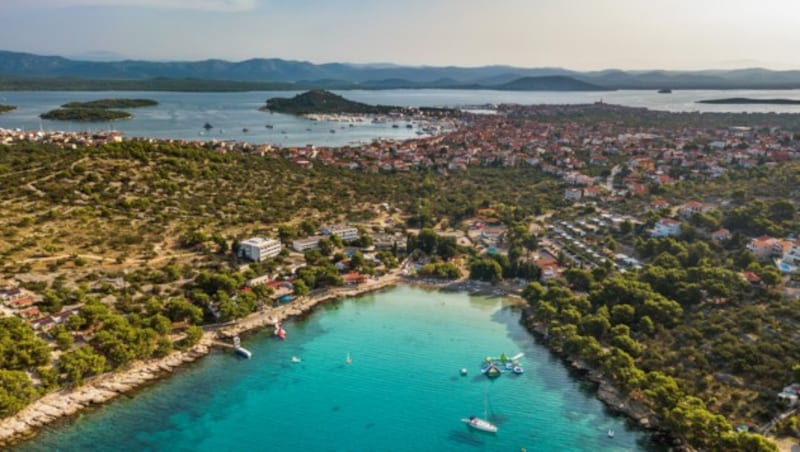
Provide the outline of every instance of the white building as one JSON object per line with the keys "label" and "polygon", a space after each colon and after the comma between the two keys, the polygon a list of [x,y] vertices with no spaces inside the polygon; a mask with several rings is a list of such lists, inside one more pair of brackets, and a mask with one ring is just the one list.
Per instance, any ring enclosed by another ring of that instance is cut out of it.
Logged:
{"label": "white building", "polygon": [[680,235],[681,231],[681,226],[680,222],[672,219],[666,218],[662,218],[655,224],[651,234],[652,237],[662,237],[675,236]]}
{"label": "white building", "polygon": [[569,201],[577,201],[581,199],[583,194],[582,189],[578,188],[567,188],[565,191],[564,198]]}
{"label": "white building", "polygon": [[312,236],[310,237],[304,238],[293,241],[292,246],[295,251],[303,253],[308,250],[317,248],[319,241],[323,236]]}
{"label": "white building", "polygon": [[344,242],[348,242],[356,240],[359,238],[359,233],[357,228],[351,226],[343,225],[335,225],[333,226],[323,227],[321,232],[325,235],[335,235],[340,238]]}
{"label": "white building", "polygon": [[251,260],[259,262],[276,256],[281,252],[282,248],[281,242],[277,240],[259,237],[255,237],[244,241],[240,245],[239,252],[239,256],[247,258]]}

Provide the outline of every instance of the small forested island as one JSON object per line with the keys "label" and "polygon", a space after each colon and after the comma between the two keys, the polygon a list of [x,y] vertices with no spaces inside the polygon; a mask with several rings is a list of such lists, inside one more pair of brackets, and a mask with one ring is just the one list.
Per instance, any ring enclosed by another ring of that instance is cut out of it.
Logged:
{"label": "small forested island", "polygon": [[400,111],[400,107],[375,105],[371,105],[353,101],[325,90],[314,89],[290,98],[272,98],[267,100],[266,105],[261,108],[262,111],[269,111],[296,115],[319,114],[387,114]]}
{"label": "small forested island", "polygon": [[130,113],[123,111],[112,109],[119,108],[136,108],[159,105],[157,101],[149,99],[140,99],[112,98],[85,102],[71,102],[64,104],[59,108],[40,115],[41,119],[70,121],[93,122],[127,119],[133,117]]}
{"label": "small forested island", "polygon": [[0,114],[16,110],[17,107],[9,105],[6,105],[0,104]]}
{"label": "small forested island", "polygon": [[696,101],[699,103],[710,104],[755,104],[778,105],[800,105],[800,100],[796,99],[788,99],[780,98],[768,99],[746,98],[726,98],[722,99],[713,99]]}
{"label": "small forested island", "polygon": [[81,108],[88,109],[97,108],[101,109],[124,108],[136,108],[152,106],[157,106],[158,102],[151,99],[133,99],[120,98],[116,99],[101,99],[93,101],[83,102],[70,102],[62,105],[62,108]]}
{"label": "small forested island", "polygon": [[95,122],[128,119],[132,117],[130,113],[122,111],[99,108],[58,108],[42,114],[39,116],[43,119],[65,121]]}

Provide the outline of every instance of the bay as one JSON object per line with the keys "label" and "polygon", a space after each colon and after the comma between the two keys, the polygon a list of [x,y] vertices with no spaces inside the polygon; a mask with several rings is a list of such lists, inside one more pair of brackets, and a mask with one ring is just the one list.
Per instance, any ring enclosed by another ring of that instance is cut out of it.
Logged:
{"label": "bay", "polygon": [[[239,450],[406,451],[520,450],[537,451],[628,451],[653,450],[645,433],[627,427],[626,419],[610,415],[586,383],[572,378],[563,364],[535,342],[519,322],[520,313],[504,300],[401,286],[389,290],[322,306],[304,318],[287,322],[288,340],[279,342],[267,331],[249,336],[242,344],[253,352],[252,360],[239,360],[228,352],[215,352],[172,377],[56,427],[49,427],[36,438],[17,447],[21,451],[135,450],[140,451],[235,451]],[[526,372],[519,376],[508,373],[490,381],[478,371],[484,356],[503,354],[522,352]],[[471,430],[458,420],[471,415],[488,416],[500,429],[496,435]],[[468,376],[458,374],[462,366],[470,371]],[[607,436],[608,429],[616,431],[613,439]],[[298,356],[302,362],[292,363],[291,356]]]}
{"label": "bay", "polygon": [[[290,97],[298,93],[289,91],[272,92],[268,91],[223,93],[152,92],[15,91],[0,91],[0,104],[12,104],[20,109],[0,116],[0,129],[91,131],[115,129],[130,137],[170,138],[188,140],[231,140],[287,146],[301,146],[309,144],[321,146],[337,146],[367,142],[377,139],[401,140],[416,137],[417,128],[407,129],[404,123],[385,123],[359,122],[352,125],[328,121],[314,121],[289,115],[265,113],[257,110],[270,97]],[[479,90],[407,90],[357,90],[336,92],[350,99],[371,104],[454,107],[507,103],[528,104],[583,104],[601,101],[612,104],[669,111],[800,113],[800,105],[754,105],[698,104],[699,100],[736,97],[800,99],[800,90],[677,90],[670,94],[660,94],[653,90],[624,90],[604,92],[530,92]],[[39,120],[39,115],[70,101],[87,101],[109,97],[145,98],[158,100],[159,106],[129,110],[135,116],[129,120],[110,123],[84,123]],[[215,127],[207,132],[202,128],[206,122]]]}

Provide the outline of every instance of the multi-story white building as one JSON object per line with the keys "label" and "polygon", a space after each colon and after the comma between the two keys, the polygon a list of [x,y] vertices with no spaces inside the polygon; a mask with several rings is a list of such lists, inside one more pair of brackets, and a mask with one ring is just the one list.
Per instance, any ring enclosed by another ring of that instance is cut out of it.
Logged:
{"label": "multi-story white building", "polygon": [[348,242],[356,240],[359,238],[359,233],[357,228],[355,227],[344,225],[335,225],[333,226],[323,227],[321,232],[325,235],[335,235],[340,238],[344,242]]}
{"label": "multi-story white building", "polygon": [[296,251],[302,253],[308,250],[317,248],[319,241],[323,236],[312,236],[310,237],[294,240],[292,244],[292,248]]}
{"label": "multi-story white building", "polygon": [[241,242],[239,250],[239,256],[247,258],[251,260],[259,262],[266,259],[277,256],[282,251],[282,246],[280,241],[273,239],[259,237],[255,237]]}

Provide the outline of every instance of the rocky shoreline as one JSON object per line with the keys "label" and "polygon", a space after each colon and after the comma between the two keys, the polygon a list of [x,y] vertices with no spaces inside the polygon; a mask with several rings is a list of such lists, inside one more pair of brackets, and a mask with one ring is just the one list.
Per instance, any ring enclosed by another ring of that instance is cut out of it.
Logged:
{"label": "rocky shoreline", "polygon": [[693,449],[661,426],[660,421],[655,412],[643,404],[628,397],[609,380],[605,376],[602,372],[589,366],[584,362],[574,357],[565,356],[555,349],[549,341],[545,328],[540,324],[529,322],[530,314],[530,309],[526,307],[523,311],[521,320],[537,341],[548,348],[554,354],[563,360],[565,364],[575,371],[578,376],[597,385],[596,394],[597,399],[604,403],[611,412],[625,416],[638,427],[649,432],[653,441],[667,446],[676,451],[689,451]]}
{"label": "rocky shoreline", "polygon": [[6,447],[35,435],[41,427],[73,415],[84,409],[102,404],[170,373],[177,368],[193,361],[209,353],[210,347],[206,338],[200,343],[185,351],[174,352],[164,358],[134,363],[129,369],[121,372],[104,374],[94,378],[82,386],[72,389],[65,389],[45,395],[14,415],[0,420],[0,447]]}
{"label": "rocky shoreline", "polygon": [[[124,371],[108,373],[95,377],[78,388],[62,390],[45,395],[14,415],[0,420],[0,447],[5,447],[35,436],[42,427],[77,414],[82,410],[100,405],[149,383],[168,376],[177,368],[208,354],[214,346],[231,346],[228,338],[270,326],[280,321],[308,313],[319,304],[328,301],[357,296],[394,286],[400,283],[429,288],[433,290],[460,291],[488,296],[515,296],[513,292],[490,284],[466,280],[452,281],[421,280],[402,278],[393,274],[353,287],[331,289],[315,296],[303,297],[290,304],[265,309],[240,320],[221,326],[209,328],[199,343],[187,351],[176,351],[163,358],[136,362]],[[596,395],[612,412],[627,416],[641,428],[649,431],[657,442],[674,446],[680,443],[660,427],[658,419],[651,410],[637,401],[631,400],[604,378],[602,373],[589,367],[579,360],[559,355],[567,364],[584,378],[598,385]],[[524,307],[521,319],[536,339],[557,354],[548,343],[544,329],[526,321],[530,314],[529,309]],[[690,450],[683,445],[675,450]]]}
{"label": "rocky shoreline", "polygon": [[71,389],[64,389],[50,393],[38,399],[14,415],[0,419],[0,449],[35,436],[42,427],[75,415],[85,409],[98,406],[127,393],[172,374],[174,370],[208,354],[214,346],[231,346],[228,342],[219,341],[247,332],[253,331],[308,312],[321,303],[332,300],[357,296],[396,285],[398,281],[396,273],[366,282],[359,286],[331,289],[315,296],[303,297],[290,304],[266,309],[227,325],[208,328],[198,344],[185,351],[176,351],[162,358],[134,362],[125,370],[103,374],[88,380],[84,385]]}

